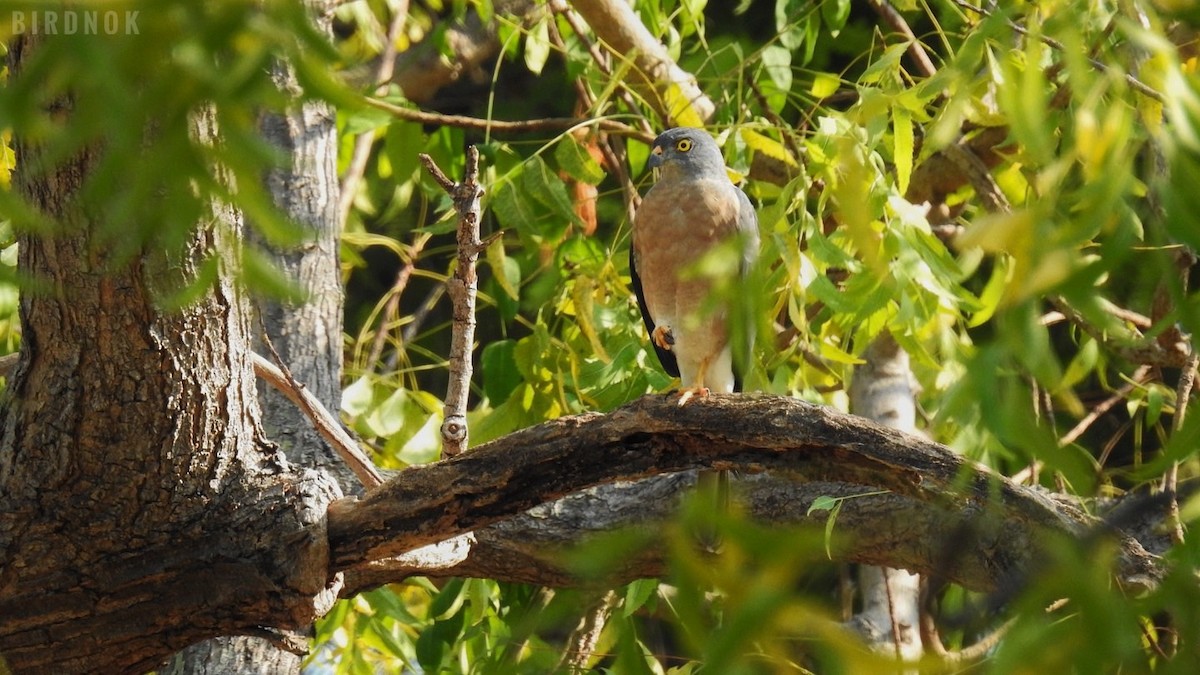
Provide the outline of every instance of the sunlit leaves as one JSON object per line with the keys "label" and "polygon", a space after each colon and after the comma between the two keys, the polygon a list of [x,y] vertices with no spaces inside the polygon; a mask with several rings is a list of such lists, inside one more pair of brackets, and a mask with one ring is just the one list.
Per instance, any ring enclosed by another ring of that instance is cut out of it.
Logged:
{"label": "sunlit leaves", "polygon": [[547,17],[536,22],[527,35],[524,44],[524,57],[526,66],[530,72],[536,75],[540,75],[549,57],[551,48],[549,37],[549,18]]}
{"label": "sunlit leaves", "polygon": [[[125,15],[133,23],[118,34],[47,35],[29,54],[20,72],[9,77],[0,111],[0,128],[39,144],[49,167],[89,149],[91,167],[72,204],[62,204],[61,225],[83,223],[82,212],[121,259],[137,254],[140,246],[176,250],[210,208],[213,196],[243,210],[270,241],[295,243],[294,227],[278,215],[260,175],[280,159],[261,139],[258,128],[260,111],[281,109],[287,101],[270,76],[276,58],[292,58],[303,85],[313,83],[304,66],[313,59],[327,60],[333,51],[311,24],[303,6],[293,3],[231,2],[207,5],[159,4]],[[71,99],[70,115],[50,113],[49,101]],[[23,228],[37,224],[23,219],[15,224]],[[331,95],[336,87],[328,87],[321,93]],[[221,142],[211,133],[219,129]]]}
{"label": "sunlit leaves", "polygon": [[792,52],[784,47],[776,45],[768,45],[761,50],[760,57],[764,72],[767,77],[762,85],[768,94],[768,100],[776,111],[782,110],[788,94],[792,89],[793,80],[792,65]]}
{"label": "sunlit leaves", "polygon": [[559,166],[572,178],[592,185],[597,185],[603,180],[606,174],[601,166],[582,143],[578,142],[571,136],[564,136],[555,146],[554,157]]}
{"label": "sunlit leaves", "polygon": [[912,115],[903,107],[893,107],[892,111],[893,131],[893,156],[896,168],[896,178],[897,190],[902,194],[907,191],[912,172],[914,157],[914,136]]}
{"label": "sunlit leaves", "polygon": [[1022,152],[1037,166],[1046,166],[1053,162],[1058,145],[1050,114],[1050,98],[1052,91],[1046,79],[1046,61],[1048,48],[1039,39],[1025,41],[1026,48],[1023,52],[1012,51],[1005,56],[1002,65],[1005,80],[999,90],[999,99],[1009,118],[1013,134],[1019,139]]}
{"label": "sunlit leaves", "polygon": [[[1064,444],[1063,434],[1131,378],[1131,353],[1177,325],[1192,329],[1198,301],[1167,277],[1179,244],[1197,245],[1200,115],[1194,75],[1163,36],[1127,41],[1138,32],[1109,5],[1002,3],[982,16],[958,4],[892,3],[918,31],[939,72],[927,78],[912,68],[908,42],[846,1],[738,3],[738,29],[700,20],[703,3],[640,0],[635,9],[719,103],[714,119],[702,120],[674,88],[664,96],[674,124],[703,125],[720,138],[759,214],[764,266],[735,312],[739,322],[758,326],[757,387],[844,406],[846,383],[872,338],[887,330],[909,351],[927,433],[998,470],[1070,492],[1115,494],[1158,475],[1169,462],[1194,459],[1197,422],[1171,435],[1174,393],[1169,381],[1139,382],[1114,409],[1124,416]],[[488,189],[485,227],[506,232],[489,246],[481,266],[481,323],[493,331],[480,347],[470,423],[476,443],[568,413],[609,410],[646,393],[674,387],[649,351],[625,270],[629,228],[616,173],[572,134],[549,131],[516,138],[493,134],[484,148]],[[726,559],[698,558],[685,527],[666,540],[676,558],[670,596],[655,581],[638,581],[618,591],[623,603],[602,639],[601,667],[646,672],[798,663],[874,673],[848,640],[821,630],[825,599],[777,591],[797,586],[796,566],[824,559],[830,540],[809,532],[781,544],[778,534],[738,528],[727,537]],[[527,24],[503,20],[503,67],[543,76],[532,89],[565,92],[561,100],[511,101],[497,79],[487,99],[529,116],[576,115],[575,85],[588,90],[587,114],[658,128],[662,123],[644,100],[623,96],[631,73],[626,58],[600,69],[564,22],[540,17]],[[516,653],[505,644],[536,591],[493,594],[487,604],[446,586],[433,615],[405,599],[417,631],[391,646],[428,671],[461,669],[465,653],[499,672],[537,672],[537,647]],[[1139,667],[1151,647],[1121,641],[1095,659],[1061,655],[1061,644],[1081,645],[1102,629],[1136,631],[1152,607],[1115,597],[1100,573],[1064,587],[1077,606],[1113,614],[1097,621],[1068,609],[1045,615],[1046,594],[998,655],[1064,669],[1085,661]],[[425,148],[454,176],[474,132],[387,121],[386,160],[368,187],[377,227],[451,229],[444,195],[415,169],[411,148]],[[356,429],[377,439],[397,464],[429,456],[405,450],[435,427],[436,396],[421,399],[405,375],[368,375],[348,388],[344,408]],[[577,569],[594,571],[630,555],[646,542],[627,534],[581,550]],[[681,662],[658,655],[639,631],[647,618],[665,615],[687,648]],[[567,186],[571,181],[598,187],[598,228],[585,234]],[[648,147],[636,137],[620,137],[626,167],[641,190]],[[445,320],[396,352],[444,352]],[[445,273],[445,248],[419,261],[431,278]],[[1161,103],[1131,84],[1132,76],[1167,94]],[[375,129],[382,121],[351,111],[354,128]],[[487,634],[502,657],[471,652]],[[576,82],[552,82],[556,59]],[[399,193],[416,175],[422,189],[403,201]],[[567,49],[561,53],[550,44],[552,26],[559,29]],[[825,646],[819,654],[788,651],[797,643]],[[1176,304],[1152,317],[1156,297]],[[766,178],[763,160],[787,167]],[[1045,586],[1057,588],[1057,566]]]}
{"label": "sunlit leaves", "polygon": [[441,406],[438,399],[427,392],[391,387],[368,376],[361,376],[342,392],[341,409],[352,421],[359,435],[374,441],[385,451],[375,459],[381,466],[390,467],[426,463],[438,458],[441,447],[440,425],[441,421]]}

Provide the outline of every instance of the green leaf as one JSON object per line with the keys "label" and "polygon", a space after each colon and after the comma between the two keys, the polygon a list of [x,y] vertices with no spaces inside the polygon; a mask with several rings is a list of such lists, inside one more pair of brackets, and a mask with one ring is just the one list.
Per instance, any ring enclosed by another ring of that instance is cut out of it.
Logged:
{"label": "green leaf", "polygon": [[659,582],[655,579],[640,579],[627,585],[622,611],[627,618],[635,613],[657,592]]}
{"label": "green leaf", "polygon": [[367,415],[366,422],[375,435],[383,437],[390,437],[405,428],[409,409],[409,403],[407,392],[403,389],[398,389],[394,391]]}
{"label": "green leaf", "polygon": [[809,0],[776,0],[774,9],[775,23],[779,44],[786,50],[795,51],[803,44],[806,33],[806,26],[800,25],[795,17],[810,12]]}
{"label": "green leaf", "polygon": [[464,580],[460,578],[452,578],[443,586],[441,591],[435,596],[430,606],[429,613],[430,618],[437,620],[442,620],[457,612],[466,598],[464,590]]}
{"label": "green leaf", "polygon": [[671,81],[662,93],[669,120],[673,126],[700,128],[704,126],[705,121],[696,108],[692,99],[684,93],[683,89],[678,83]]}
{"label": "green leaf", "polygon": [[441,429],[442,417],[440,413],[426,415],[423,421],[416,425],[414,430],[395,453],[396,459],[406,465],[418,465],[425,464],[435,461],[440,457],[442,446],[442,440]]}
{"label": "green leaf", "polygon": [[531,27],[525,40],[524,58],[527,68],[535,75],[541,74],[552,50],[549,35],[549,17],[545,16]]}
{"label": "green leaf", "polygon": [[838,506],[842,500],[838,498],[822,495],[814,499],[806,512],[806,515],[811,515],[816,512],[823,511],[830,511]]}
{"label": "green leaf", "polygon": [[1025,41],[1026,53],[1011,54],[1003,63],[1004,67],[1005,86],[999,87],[999,102],[1009,117],[1010,127],[1022,151],[1040,166],[1052,163],[1057,149],[1056,132],[1051,123],[1053,118],[1050,100],[1052,94],[1042,61],[1047,49],[1036,35]]}
{"label": "green leaf", "polygon": [[385,150],[392,167],[393,174],[398,181],[408,181],[420,167],[418,155],[425,144],[424,134],[420,125],[412,122],[398,120],[389,125],[385,137]]}
{"label": "green leaf", "polygon": [[837,37],[840,31],[845,25],[851,8],[851,4],[850,0],[821,0],[820,5],[821,15],[832,37]]}
{"label": "green leaf", "polygon": [[859,84],[873,84],[878,82],[886,75],[898,76],[900,63],[902,58],[907,51],[908,43],[900,43],[890,47],[872,62],[859,78]]}
{"label": "green leaf", "polygon": [[810,93],[815,97],[819,99],[827,98],[837,92],[840,88],[842,84],[842,79],[835,74],[821,72],[814,74],[812,83],[810,87]]}
{"label": "green leaf", "polygon": [[[534,157],[527,163],[521,174],[522,186],[526,193],[539,203],[548,208],[555,217],[560,220],[564,229],[567,223],[583,224],[579,219],[563,182],[540,157]],[[560,232],[561,228],[556,227],[554,232]]]}
{"label": "green leaf", "polygon": [[434,673],[443,672],[441,665],[446,653],[448,645],[430,628],[421,633],[416,642],[416,655],[423,672]]}
{"label": "green leaf", "polygon": [[760,58],[764,70],[771,81],[782,92],[790,91],[793,83],[792,60],[792,52],[783,47],[776,45],[769,45],[763,48]]}
{"label": "green leaf", "polygon": [[832,552],[832,541],[833,531],[836,520],[844,501],[838,500],[837,504],[829,511],[829,515],[826,521],[824,529],[824,543],[826,556],[831,560],[833,559]]}
{"label": "green leaf", "polygon": [[570,176],[576,180],[593,185],[597,185],[605,178],[606,174],[600,164],[593,158],[584,145],[576,141],[571,135],[565,135],[555,146],[555,159],[559,166]]}
{"label": "green leaf", "polygon": [[913,168],[914,156],[914,134],[911,113],[905,108],[898,106],[892,106],[893,134],[893,159],[896,171],[896,179],[897,189],[900,194],[906,194]]}
{"label": "green leaf", "polygon": [[521,231],[526,231],[533,228],[538,219],[536,205],[528,194],[515,186],[513,181],[502,181],[493,191],[490,206],[502,225],[506,228]]}
{"label": "green leaf", "polygon": [[1158,423],[1161,415],[1166,397],[1165,396],[1162,387],[1152,385],[1148,387],[1146,398],[1146,405],[1145,422],[1147,426],[1152,426]]}
{"label": "green leaf", "polygon": [[509,339],[489,343],[483,349],[480,357],[484,392],[490,402],[497,405],[506,401],[522,380],[515,358],[516,341]]}
{"label": "green leaf", "polygon": [[369,376],[365,375],[360,377],[343,390],[341,400],[341,408],[348,416],[357,417],[369,410],[373,402],[374,393]]}
{"label": "green leaf", "polygon": [[510,298],[514,300],[519,298],[518,288],[520,281],[520,269],[516,262],[507,257],[502,237],[497,237],[486,249],[486,258],[492,270],[495,281]]}

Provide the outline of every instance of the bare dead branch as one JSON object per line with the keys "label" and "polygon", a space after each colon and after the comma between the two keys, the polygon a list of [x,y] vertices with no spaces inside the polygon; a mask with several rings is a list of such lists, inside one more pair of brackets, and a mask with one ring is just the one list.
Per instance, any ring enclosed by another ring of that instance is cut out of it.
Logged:
{"label": "bare dead branch", "polygon": [[[1195,382],[1197,369],[1200,365],[1200,353],[1193,350],[1181,371],[1176,391],[1176,401],[1172,427],[1173,433],[1178,433],[1183,425]],[[1170,497],[1168,520],[1173,543],[1179,544],[1184,542],[1184,529],[1179,510],[1178,487],[1178,476],[1179,462],[1174,462],[1164,478],[1163,489]]]}
{"label": "bare dead branch", "polygon": [[579,674],[588,672],[587,664],[595,652],[602,632],[613,610],[619,604],[620,598],[610,589],[592,606],[586,612],[567,640],[567,648],[555,671]]}
{"label": "bare dead branch", "polygon": [[453,321],[451,347],[448,362],[449,379],[441,429],[444,456],[451,457],[462,453],[468,445],[468,433],[466,414],[472,371],[472,354],[476,321],[475,312],[477,289],[476,262],[484,247],[480,239],[481,199],[485,190],[478,184],[479,153],[475,145],[467,148],[467,160],[463,182],[455,183],[442,172],[429,155],[421,154],[419,158],[427,170],[452,199],[459,217],[457,231],[457,262],[452,278],[447,281],[447,287],[453,306]]}
{"label": "bare dead branch", "polygon": [[250,353],[255,374],[279,391],[302,410],[312,422],[315,430],[334,448],[368,490],[383,484],[383,478],[367,455],[359,448],[358,444],[318,399],[301,384],[296,382],[288,373],[258,354]]}
{"label": "bare dead branch", "polygon": [[1121,326],[1096,326],[1068,303],[1060,296],[1051,296],[1047,299],[1056,309],[1064,314],[1070,321],[1118,356],[1132,363],[1171,368],[1184,368],[1190,356],[1190,349],[1186,341],[1182,341],[1166,346],[1153,339],[1143,339],[1140,332],[1133,330],[1120,330]]}
{"label": "bare dead branch", "polygon": [[483,131],[491,133],[514,133],[556,131],[561,131],[590,126],[595,126],[599,129],[617,135],[638,139],[648,144],[653,141],[654,137],[621,122],[611,119],[546,118],[516,121],[491,120],[457,115],[445,115],[399,106],[376,98],[362,97],[362,102],[366,105],[387,112],[397,118],[424,124],[453,127]]}
{"label": "bare dead branch", "polygon": [[1058,442],[1060,447],[1064,447],[1076,441],[1097,420],[1130,394],[1137,386],[1141,385],[1151,370],[1148,366],[1142,365],[1135,371],[1128,382],[1099,404],[1084,417],[1069,431],[1060,438]]}

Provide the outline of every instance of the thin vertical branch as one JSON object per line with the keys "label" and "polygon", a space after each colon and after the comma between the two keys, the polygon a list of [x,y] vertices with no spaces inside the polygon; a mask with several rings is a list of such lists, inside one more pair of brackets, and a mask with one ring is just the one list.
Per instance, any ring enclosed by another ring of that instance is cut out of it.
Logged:
{"label": "thin vertical branch", "polygon": [[472,373],[472,349],[476,324],[475,311],[477,288],[476,264],[483,247],[480,238],[481,199],[485,190],[478,184],[479,153],[475,145],[467,148],[467,162],[462,182],[455,183],[444,174],[429,155],[420,154],[420,160],[428,172],[450,196],[459,217],[457,231],[457,264],[452,277],[447,282],[447,289],[453,305],[453,322],[451,346],[449,358],[449,380],[444,406],[444,419],[441,429],[444,457],[460,455],[468,444],[468,431],[465,417]]}
{"label": "thin vertical branch", "polygon": [[[1178,433],[1183,425],[1195,380],[1197,368],[1200,364],[1200,353],[1193,348],[1186,365],[1181,371],[1177,387],[1175,412],[1173,422],[1173,432]],[[1168,520],[1173,543],[1178,544],[1184,542],[1184,530],[1180,515],[1178,499],[1178,474],[1179,462],[1173,462],[1164,479],[1164,490],[1170,497]]]}
{"label": "thin vertical branch", "polygon": [[588,672],[587,664],[593,656],[606,623],[620,600],[616,593],[610,590],[594,605],[588,608],[567,640],[567,648],[555,671],[574,674]]}
{"label": "thin vertical branch", "polygon": [[368,372],[373,372],[382,356],[385,340],[390,332],[390,326],[395,323],[398,317],[400,299],[415,268],[419,257],[430,237],[429,233],[420,233],[415,237],[406,254],[408,259],[398,272],[385,305],[379,328],[375,334],[370,352],[364,370]]}
{"label": "thin vertical branch", "polygon": [[[1197,368],[1200,364],[1200,355],[1190,337],[1185,337],[1176,325],[1172,324],[1159,338],[1160,344],[1184,343],[1187,354],[1185,362],[1181,369],[1176,390],[1175,412],[1172,427],[1173,434],[1178,434],[1183,426],[1196,376]],[[1162,490],[1169,496],[1168,523],[1173,543],[1180,544],[1184,539],[1184,530],[1180,516],[1178,500],[1178,462],[1174,462],[1163,478]],[[1191,268],[1196,264],[1196,255],[1185,247],[1175,252],[1174,261],[1178,271],[1178,297],[1186,297]],[[1168,286],[1165,282],[1160,287],[1155,299],[1154,318],[1156,322],[1165,317],[1170,307]],[[1169,343],[1162,341],[1169,335]]]}

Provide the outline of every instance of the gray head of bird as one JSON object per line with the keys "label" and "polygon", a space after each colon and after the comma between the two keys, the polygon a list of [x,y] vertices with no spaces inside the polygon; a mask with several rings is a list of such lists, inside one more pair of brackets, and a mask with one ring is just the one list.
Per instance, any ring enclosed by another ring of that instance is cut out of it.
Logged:
{"label": "gray head of bird", "polygon": [[727,177],[724,160],[716,141],[703,129],[683,127],[677,127],[665,131],[654,140],[647,164],[649,168],[662,168],[661,178],[670,180],[677,177],[698,178],[714,178]]}

